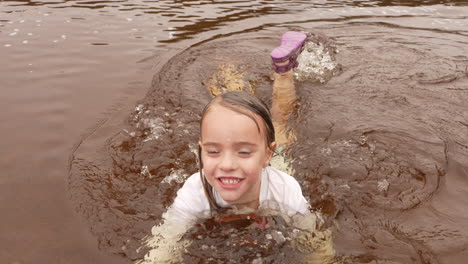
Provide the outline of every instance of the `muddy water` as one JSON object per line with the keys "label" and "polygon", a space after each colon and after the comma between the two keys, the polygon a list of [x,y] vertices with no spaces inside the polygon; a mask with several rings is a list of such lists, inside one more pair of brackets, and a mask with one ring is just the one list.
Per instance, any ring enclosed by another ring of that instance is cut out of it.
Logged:
{"label": "muddy water", "polygon": [[196,170],[193,148],[197,140],[197,121],[201,106],[211,98],[205,86],[221,64],[232,64],[245,73],[244,80],[256,88],[258,94],[268,100],[271,95],[271,72],[268,53],[276,44],[281,33],[288,29],[317,30],[332,38],[338,51],[335,58],[342,67],[341,73],[324,82],[297,82],[298,108],[288,124],[296,133],[297,143],[288,149],[287,156],[306,195],[316,209],[322,211],[332,231],[335,252],[340,261],[351,263],[465,263],[468,258],[467,210],[464,198],[468,192],[468,156],[467,75],[468,11],[464,1],[421,2],[402,1],[396,7],[385,1],[323,1],[313,4],[302,1],[233,1],[221,3],[187,1],[139,2],[51,2],[3,1],[0,7],[1,103],[2,107],[0,202],[1,216],[0,263],[106,263],[129,262],[142,258],[141,240],[159,220],[186,176]]}

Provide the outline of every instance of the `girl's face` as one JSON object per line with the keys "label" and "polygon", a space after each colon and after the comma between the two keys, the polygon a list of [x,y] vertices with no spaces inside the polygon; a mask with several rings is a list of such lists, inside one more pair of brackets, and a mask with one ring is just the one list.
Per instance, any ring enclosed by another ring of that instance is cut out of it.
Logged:
{"label": "girl's face", "polygon": [[[238,113],[220,105],[213,105],[209,111],[205,115],[201,128],[201,139],[200,143],[202,150],[201,154],[205,176],[208,182],[218,193],[223,199],[231,205],[235,205],[239,209],[246,207],[256,209],[259,204],[259,198],[261,177],[262,169],[268,165],[272,155],[272,151],[268,148],[264,133],[263,120],[258,116],[253,114],[262,131],[259,131],[255,122],[248,116]],[[272,143],[273,150],[276,143]]]}

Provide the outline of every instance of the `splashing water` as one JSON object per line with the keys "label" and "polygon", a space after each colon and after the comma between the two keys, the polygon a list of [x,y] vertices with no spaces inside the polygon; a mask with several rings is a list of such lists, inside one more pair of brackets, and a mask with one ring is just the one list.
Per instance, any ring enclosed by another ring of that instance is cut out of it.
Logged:
{"label": "splashing water", "polygon": [[331,79],[334,75],[338,74],[341,68],[335,58],[335,54],[339,52],[335,47],[332,40],[319,33],[308,33],[308,39],[305,44],[304,49],[298,57],[297,59],[299,63],[298,67],[295,69],[294,74],[295,79],[299,81],[308,81],[324,83]]}
{"label": "splashing water", "polygon": [[320,227],[322,222],[320,214],[302,215],[298,214],[290,216],[273,209],[264,209],[255,213],[251,211],[233,212],[222,213],[211,218],[208,212],[200,216],[196,223],[184,224],[177,221],[181,216],[164,214],[165,224],[152,228],[152,236],[146,238],[145,246],[151,249],[142,261],[136,263],[141,264],[176,263],[243,263],[284,263],[289,260],[299,263],[337,263],[334,254],[331,231]]}

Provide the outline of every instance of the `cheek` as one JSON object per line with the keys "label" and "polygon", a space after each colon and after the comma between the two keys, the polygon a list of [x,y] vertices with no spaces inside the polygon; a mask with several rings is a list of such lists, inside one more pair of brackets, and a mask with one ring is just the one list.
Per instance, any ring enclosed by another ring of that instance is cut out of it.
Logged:
{"label": "cheek", "polygon": [[203,155],[202,154],[203,169],[207,177],[212,175],[215,166],[212,159],[209,158]]}
{"label": "cheek", "polygon": [[246,173],[253,174],[257,174],[264,168],[265,158],[263,157],[257,157],[256,159],[252,159],[245,162],[243,167],[246,172]]}
{"label": "cheek", "polygon": [[205,179],[206,179],[208,183],[212,186],[214,186],[214,182],[215,180],[213,167],[208,164],[207,164],[204,162],[203,170]]}

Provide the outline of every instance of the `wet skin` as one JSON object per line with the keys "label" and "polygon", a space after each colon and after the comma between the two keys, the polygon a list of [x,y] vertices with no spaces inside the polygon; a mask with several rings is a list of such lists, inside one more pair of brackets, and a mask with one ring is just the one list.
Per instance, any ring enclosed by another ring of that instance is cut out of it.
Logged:
{"label": "wet skin", "polygon": [[[261,182],[261,177],[262,169],[268,165],[272,155],[272,150],[268,148],[264,134],[264,127],[263,120],[258,116],[252,114],[259,125],[260,131],[255,122],[249,117],[219,105],[214,105],[205,116],[202,125],[201,137],[200,144],[202,148],[202,158],[205,176],[209,183],[223,199],[231,205],[235,205],[239,209],[247,207],[255,209],[259,206],[259,197]],[[275,143],[272,143],[271,147],[275,148]]]}

